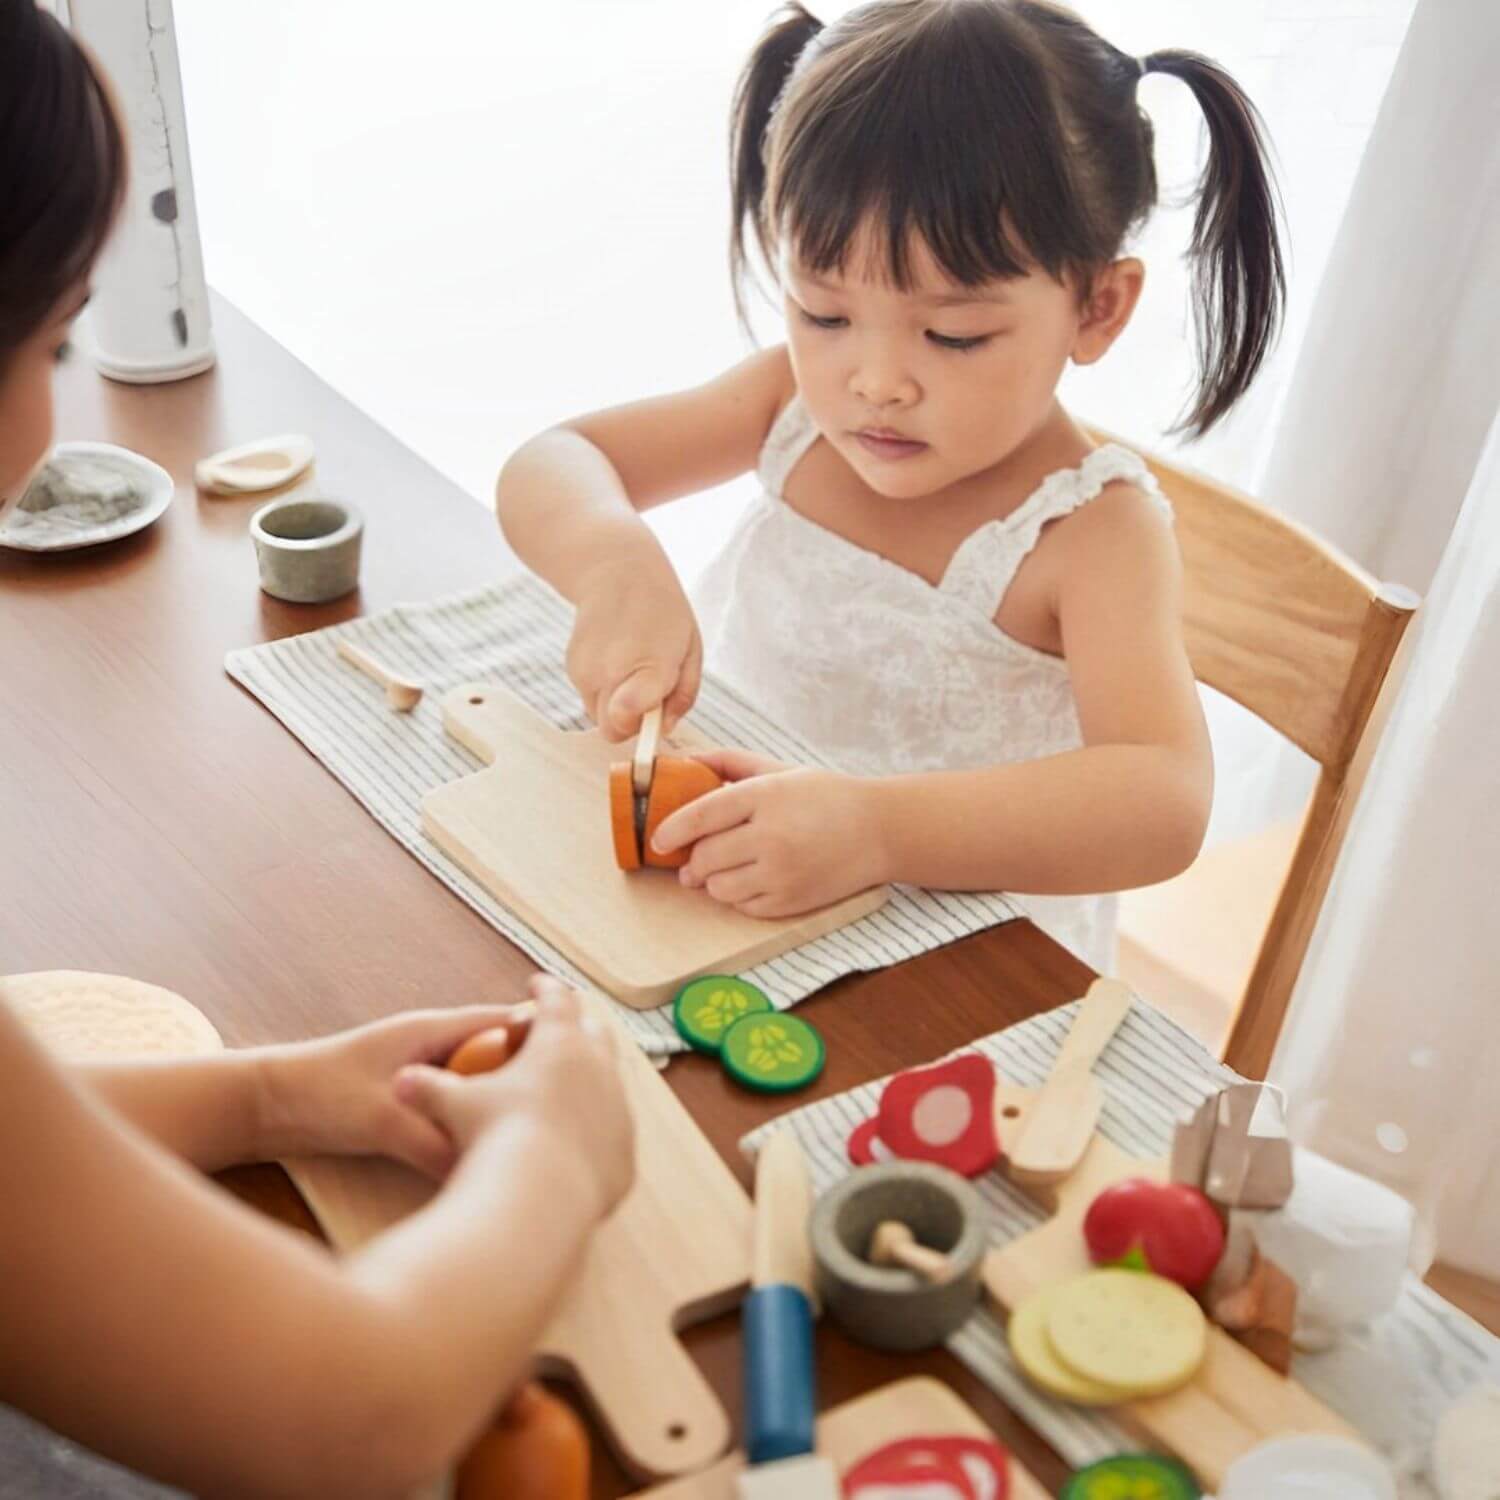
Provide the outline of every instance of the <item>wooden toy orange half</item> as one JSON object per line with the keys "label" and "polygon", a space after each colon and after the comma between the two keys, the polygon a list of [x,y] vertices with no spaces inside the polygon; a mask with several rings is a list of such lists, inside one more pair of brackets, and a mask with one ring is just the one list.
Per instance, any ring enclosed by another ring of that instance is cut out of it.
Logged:
{"label": "wooden toy orange half", "polygon": [[632,871],[641,868],[640,835],[636,822],[631,763],[624,762],[611,765],[609,773],[609,800],[611,829],[616,861],[621,870]]}
{"label": "wooden toy orange half", "polygon": [[677,757],[659,757],[656,762],[646,813],[642,844],[643,863],[656,868],[679,868],[687,863],[691,852],[688,846],[664,855],[652,851],[651,842],[657,828],[674,812],[721,786],[723,779],[700,761]]}
{"label": "wooden toy orange half", "polygon": [[626,871],[647,867],[676,870],[687,863],[691,849],[683,848],[664,855],[653,852],[650,842],[657,828],[674,812],[723,785],[721,778],[702,762],[684,757],[659,756],[656,761],[643,824],[637,828],[631,763],[617,763],[610,768],[610,820],[617,864]]}
{"label": "wooden toy orange half", "polygon": [[460,1044],[448,1058],[446,1066],[449,1070],[465,1075],[481,1074],[495,1070],[508,1061],[514,1049],[512,1032],[504,1027],[495,1027],[477,1033]]}
{"label": "wooden toy orange half", "polygon": [[579,1418],[563,1401],[532,1382],[524,1385],[490,1429],[484,1432],[457,1468],[454,1490],[455,1500],[588,1500],[590,1467],[587,1437]]}

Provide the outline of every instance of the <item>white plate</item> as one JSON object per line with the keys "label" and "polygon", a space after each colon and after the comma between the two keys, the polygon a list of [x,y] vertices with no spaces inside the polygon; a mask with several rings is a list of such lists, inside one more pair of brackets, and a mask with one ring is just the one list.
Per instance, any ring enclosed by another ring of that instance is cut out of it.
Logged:
{"label": "white plate", "polygon": [[[111,542],[132,534],[154,523],[170,505],[175,487],[171,476],[160,466],[129,449],[101,442],[67,442],[58,445],[21,501],[0,526],[0,547],[37,553],[70,550]],[[26,498],[52,471],[77,472],[87,469],[101,471],[104,475],[130,481],[136,493],[134,503],[116,513],[110,507],[92,504],[85,500],[64,502],[45,512],[26,512]]]}

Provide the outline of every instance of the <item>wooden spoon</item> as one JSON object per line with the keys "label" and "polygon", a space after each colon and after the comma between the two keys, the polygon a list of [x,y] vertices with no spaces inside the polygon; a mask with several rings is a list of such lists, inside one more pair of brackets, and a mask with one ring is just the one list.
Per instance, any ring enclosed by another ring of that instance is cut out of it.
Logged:
{"label": "wooden spoon", "polygon": [[337,643],[337,652],[349,664],[385,688],[388,705],[396,712],[410,712],[421,700],[424,690],[420,685],[391,672],[361,648],[349,641],[341,639]]}
{"label": "wooden spoon", "polygon": [[1102,1104],[1102,1094],[1091,1067],[1129,1012],[1133,997],[1129,989],[1117,980],[1095,979],[1082,1003],[1049,1077],[1030,1105],[1009,1157],[1009,1175],[1020,1184],[1045,1187],[1062,1181],[1076,1169],[1092,1139]]}

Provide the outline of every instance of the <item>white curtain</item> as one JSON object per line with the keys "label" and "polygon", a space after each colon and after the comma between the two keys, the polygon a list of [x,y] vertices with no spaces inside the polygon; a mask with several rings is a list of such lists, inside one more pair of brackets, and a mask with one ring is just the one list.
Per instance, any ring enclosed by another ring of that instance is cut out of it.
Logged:
{"label": "white curtain", "polygon": [[1381,577],[1425,591],[1404,686],[1395,703],[1303,972],[1272,1073],[1299,1106],[1305,1143],[1389,1182],[1417,1202],[1441,1259],[1487,1276],[1500,1276],[1500,930],[1491,895],[1500,872],[1500,286],[1500,126],[1493,80],[1500,75],[1500,8],[1490,0],[1423,0],[1415,13],[1331,256],[1262,488],[1268,502],[1313,526]]}

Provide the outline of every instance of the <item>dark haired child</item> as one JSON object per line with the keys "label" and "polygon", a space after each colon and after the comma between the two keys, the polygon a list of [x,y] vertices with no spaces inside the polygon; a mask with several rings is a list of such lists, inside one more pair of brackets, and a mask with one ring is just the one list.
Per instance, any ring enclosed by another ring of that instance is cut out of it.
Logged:
{"label": "dark haired child", "polygon": [[[1196,94],[1210,127],[1192,246],[1200,378],[1185,424],[1201,434],[1248,389],[1275,335],[1284,296],[1273,192],[1254,108],[1220,67],[1190,52],[1126,56],[1066,9],[1036,0],[873,0],[825,28],[797,4],[764,36],[741,77],[732,118],[733,267],[738,295],[747,274],[746,232],[776,273],[788,340],[694,389],[582,417],[531,439],[507,463],[498,482],[498,518],[514,550],[578,608],[567,665],[587,709],[611,737],[625,738],[657,702],[671,724],[694,702],[704,661],[781,724],[805,737],[837,770],[789,767],[729,749],[703,757],[731,783],[676,814],[657,831],[659,848],[693,847],[681,880],[751,915],[806,911],[880,881],[1019,892],[1038,923],[1100,970],[1112,965],[1115,891],[1166,879],[1191,863],[1205,829],[1212,793],[1211,751],[1180,629],[1180,563],[1169,507],[1141,459],[1121,446],[1097,447],[1055,394],[1065,365],[1102,359],[1128,323],[1145,271],[1123,248],[1156,201],[1151,126],[1135,95],[1144,72],[1172,73]],[[690,600],[640,513],[754,469],[764,486]]]}
{"label": "dark haired child", "polygon": [[[531,992],[539,1007],[524,1049],[496,1075],[464,1079],[432,1067],[478,1029],[517,1021],[509,1006],[411,1012],[310,1042],[236,1050],[214,1057],[60,1067],[0,1002],[0,1400],[113,1458],[200,1494],[398,1497],[442,1473],[483,1429],[519,1377],[595,1226],[628,1187],[632,1171],[632,1127],[610,1046],[559,982],[536,979]],[[124,183],[124,148],[106,86],[65,31],[30,0],[0,0],[0,512],[20,493],[52,441],[51,365],[84,298],[92,264],[109,231]],[[444,1182],[428,1207],[339,1261],[302,1235],[269,1222],[187,1170],[318,1153],[390,1155]],[[20,1493],[7,1483],[10,1452],[0,1453],[0,1493]]]}

